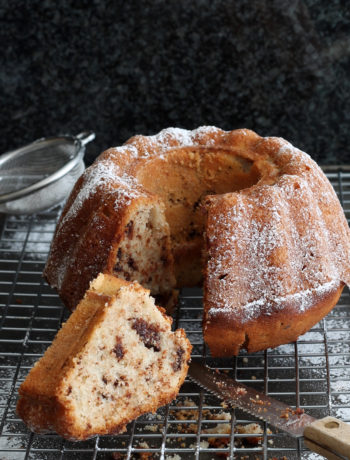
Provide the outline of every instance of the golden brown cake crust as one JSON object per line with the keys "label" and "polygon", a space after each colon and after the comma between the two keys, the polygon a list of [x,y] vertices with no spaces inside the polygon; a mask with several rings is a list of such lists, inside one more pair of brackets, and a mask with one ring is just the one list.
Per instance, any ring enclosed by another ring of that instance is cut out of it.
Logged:
{"label": "golden brown cake crust", "polygon": [[[342,285],[350,283],[350,235],[347,222],[334,190],[322,171],[310,157],[281,138],[262,138],[252,131],[243,129],[226,132],[214,127],[201,127],[193,131],[169,128],[154,136],[134,136],[124,146],[108,150],[101,155],[76,186],[66,206],[56,232],[45,273],[50,284],[57,288],[63,300],[70,308],[81,296],[88,283],[98,271],[111,272],[118,240],[128,220],[128,213],[142,201],[164,202],[166,216],[172,232],[172,248],[178,286],[195,285],[201,281],[200,264],[201,252],[204,245],[204,338],[215,355],[237,353],[240,347],[248,346],[248,350],[257,350],[295,339],[304,331],[303,322],[313,325],[332,307]],[[274,329],[282,320],[277,313],[285,307],[294,318],[288,330],[275,337]],[[264,315],[264,332],[252,324],[259,321],[260,315]],[[265,329],[271,336],[270,343],[264,336]],[[204,209],[206,213],[206,223],[201,222]],[[232,329],[221,335],[228,324]],[[240,342],[227,345],[226,340]],[[291,300],[294,310],[289,310]]]}
{"label": "golden brown cake crust", "polygon": [[275,138],[257,139],[255,135],[247,132],[243,141],[238,135],[232,148],[248,150],[252,156],[259,155],[260,159],[267,158],[271,166],[256,185],[236,193],[207,197],[206,251],[208,263],[205,269],[204,310],[203,328],[205,340],[214,356],[230,356],[239,352],[241,347],[253,352],[293,341],[308,330],[329,312],[338,300],[344,285],[349,284],[350,246],[349,228],[340,204],[331,185],[321,170],[311,158],[282,139]]}
{"label": "golden brown cake crust", "polygon": [[212,357],[219,357],[237,355],[242,348],[251,353],[295,341],[298,337],[306,332],[331,311],[338,301],[344,286],[342,283],[341,285],[323,294],[313,294],[310,298],[310,305],[308,309],[297,313],[299,306],[295,301],[286,301],[269,309],[268,314],[262,307],[259,317],[247,321],[243,319],[218,313],[211,320],[210,328],[205,331],[205,338],[210,347]]}

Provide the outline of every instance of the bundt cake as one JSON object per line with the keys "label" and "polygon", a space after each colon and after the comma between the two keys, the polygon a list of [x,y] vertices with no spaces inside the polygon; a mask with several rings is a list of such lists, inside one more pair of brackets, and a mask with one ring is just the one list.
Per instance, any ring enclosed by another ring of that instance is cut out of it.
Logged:
{"label": "bundt cake", "polygon": [[19,390],[20,397],[17,407],[18,413],[33,431],[41,433],[54,430],[64,437],[73,440],[83,440],[98,434],[119,433],[125,430],[128,422],[146,412],[153,411],[175,398],[187,373],[191,350],[191,346],[182,329],[171,332],[171,319],[156,307],[148,292],[136,282],[130,283],[110,275],[100,275],[91,284],[89,290],[74,312],[58,333],[53,343],[32,369]]}
{"label": "bundt cake", "polygon": [[214,127],[202,127],[192,131],[173,128],[164,130],[154,136],[135,136],[122,146],[105,151],[78,181],[65,207],[57,228],[45,272],[48,282],[56,288],[67,306],[72,309],[83,295],[89,283],[99,272],[112,273],[123,279],[135,279],[155,295],[166,296],[174,287],[197,285],[204,278],[204,336],[213,356],[230,356],[245,348],[251,352],[293,341],[329,312],[337,301],[345,283],[349,285],[349,228],[334,190],[322,171],[310,157],[281,138],[263,138],[251,131],[244,129],[226,132]]}

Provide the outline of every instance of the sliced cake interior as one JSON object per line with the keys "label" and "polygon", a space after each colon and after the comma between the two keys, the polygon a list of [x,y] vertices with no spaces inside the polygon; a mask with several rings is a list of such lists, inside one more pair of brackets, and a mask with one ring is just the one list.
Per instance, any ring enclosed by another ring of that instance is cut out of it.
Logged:
{"label": "sliced cake interior", "polygon": [[118,277],[128,281],[132,280],[136,280],[144,287],[151,290],[153,296],[171,292],[176,282],[174,277],[173,268],[173,258],[171,250],[169,234],[169,226],[165,219],[163,205],[158,202],[154,203],[144,203],[136,208],[129,218],[126,224],[123,235],[116,249],[113,273]]}
{"label": "sliced cake interior", "polygon": [[19,390],[20,398],[17,408],[19,414],[33,431],[40,432],[53,429],[66,438],[80,440],[99,434],[116,433],[124,431],[128,422],[146,412],[153,411],[175,398],[186,375],[190,358],[191,346],[183,330],[171,331],[171,319],[164,314],[163,310],[157,307],[147,291],[136,282],[129,283],[109,275],[100,275],[91,283],[89,291],[57,335],[52,345],[32,370]]}

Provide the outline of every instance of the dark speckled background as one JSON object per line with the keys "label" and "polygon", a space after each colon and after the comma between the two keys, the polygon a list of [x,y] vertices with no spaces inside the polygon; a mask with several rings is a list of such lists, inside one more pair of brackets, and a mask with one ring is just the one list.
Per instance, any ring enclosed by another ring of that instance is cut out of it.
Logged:
{"label": "dark speckled background", "polygon": [[102,149],[122,143],[135,133],[152,134],[168,126],[191,128],[204,124],[213,124],[225,129],[248,127],[261,134],[282,136],[309,153],[322,164],[350,162],[350,2],[337,0],[240,0],[96,1],[2,0],[0,4],[0,94],[1,100],[0,123],[0,151],[6,151],[42,136],[92,129],[97,133],[96,141],[88,147],[87,158],[89,163]]}

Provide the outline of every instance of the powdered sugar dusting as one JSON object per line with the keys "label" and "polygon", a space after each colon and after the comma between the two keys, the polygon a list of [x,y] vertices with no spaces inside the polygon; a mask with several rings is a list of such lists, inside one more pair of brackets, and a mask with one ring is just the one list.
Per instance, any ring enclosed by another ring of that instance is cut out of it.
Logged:
{"label": "powdered sugar dusting", "polygon": [[133,202],[131,201],[138,198],[143,194],[139,189],[139,185],[135,179],[127,174],[123,174],[118,180],[118,188],[114,191],[115,195],[114,209],[119,210],[123,206],[128,206]]}
{"label": "powdered sugar dusting", "polygon": [[232,315],[232,313],[236,313],[242,319],[242,323],[245,323],[260,316],[263,307],[266,315],[272,314],[272,309],[276,310],[284,308],[286,304],[294,304],[296,309],[300,312],[305,311],[315,303],[315,296],[319,297],[328,293],[337,288],[339,284],[339,280],[332,280],[315,288],[305,290],[284,296],[277,296],[269,298],[262,298],[244,305],[233,312],[232,305],[226,305],[221,308],[211,308],[209,311],[209,317],[214,316],[218,313]]}
{"label": "powdered sugar dusting", "polygon": [[281,144],[280,148],[278,149],[276,153],[276,157],[280,156],[289,155],[294,155],[296,152],[296,150],[292,144],[291,144],[287,141],[283,139],[282,141],[282,139],[280,140]]}
{"label": "powdered sugar dusting", "polygon": [[95,194],[98,189],[102,186],[107,190],[113,185],[120,172],[120,167],[112,161],[105,159],[97,162],[85,171],[84,176],[83,183],[73,203],[60,223],[60,229],[67,221],[73,218],[82,207],[85,201]]}
{"label": "powdered sugar dusting", "polygon": [[163,145],[165,149],[166,149],[174,144],[174,140],[179,146],[188,146],[193,145],[193,134],[191,131],[179,128],[168,128],[163,130],[155,136],[150,136],[150,138],[155,140]]}
{"label": "powdered sugar dusting", "polygon": [[[74,200],[67,212],[59,223],[58,232],[63,232],[67,233],[67,228],[66,224],[74,219],[83,207],[84,203],[93,197],[102,187],[104,196],[113,193],[114,207],[117,211],[122,203],[127,205],[130,204],[132,199],[140,196],[140,192],[134,179],[125,174],[120,174],[120,167],[108,158],[97,162],[84,172],[83,183]],[[67,268],[71,261],[71,253],[68,251],[61,255],[60,263],[55,264],[55,282],[53,283],[59,290],[61,289],[67,273]],[[70,232],[64,237],[72,239],[73,235]]]}
{"label": "powdered sugar dusting", "polygon": [[[116,210],[120,208],[122,202],[126,205],[130,204],[132,199],[140,196],[140,192],[136,189],[140,187],[135,178],[125,173],[118,164],[118,158],[127,155],[132,158],[152,157],[153,155],[162,156],[173,147],[183,147],[199,145],[203,138],[207,139],[206,145],[211,145],[214,141],[209,135],[222,131],[217,128],[212,126],[204,126],[192,131],[179,128],[169,128],[165,129],[153,136],[141,136],[144,140],[142,149],[138,149],[132,142],[122,146],[111,149],[113,157],[106,157],[96,162],[89,168],[85,171],[83,184],[74,202],[61,222],[60,227],[68,220],[77,214],[82,207],[83,203],[93,195],[102,186],[106,192],[112,187],[120,186],[120,190],[116,194],[117,196],[115,206]],[[140,136],[136,136],[135,139],[139,138]],[[157,146],[158,150],[154,147]]]}
{"label": "powdered sugar dusting", "polygon": [[235,194],[224,196],[218,207],[209,208],[208,229],[208,253],[209,257],[207,279],[208,320],[219,313],[239,318],[242,323],[263,314],[269,316],[272,312],[283,308],[286,303],[300,313],[307,310],[315,300],[315,296],[322,296],[337,288],[342,280],[346,282],[345,270],[349,263],[349,242],[347,226],[342,231],[342,226],[345,221],[340,205],[333,189],[323,174],[309,156],[294,148],[288,143],[283,143],[275,155],[288,164],[295,162],[295,175],[284,174],[272,185],[263,185]]}
{"label": "powdered sugar dusting", "polygon": [[[152,136],[145,136],[150,146],[157,144],[160,148],[159,155],[164,155],[170,148],[181,148],[200,145],[201,140],[205,139],[208,146],[215,144],[215,140],[209,136],[222,131],[214,126],[202,126],[194,130],[187,130],[185,129],[172,127],[164,129],[157,134]],[[146,150],[143,154],[144,156],[148,156],[152,155],[152,150]]]}

